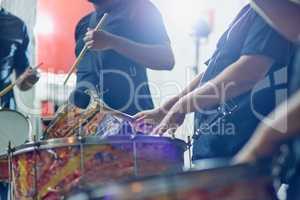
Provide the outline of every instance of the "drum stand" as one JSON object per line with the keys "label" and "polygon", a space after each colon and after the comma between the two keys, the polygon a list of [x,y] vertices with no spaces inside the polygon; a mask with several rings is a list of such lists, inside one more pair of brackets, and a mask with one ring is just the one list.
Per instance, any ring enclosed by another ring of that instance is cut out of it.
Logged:
{"label": "drum stand", "polygon": [[[82,123],[83,122],[79,121],[79,131],[77,132],[75,136],[79,143],[80,155],[80,169],[81,177],[83,177],[85,169],[84,164],[84,141],[83,128]],[[81,183],[81,180],[80,181]]]}
{"label": "drum stand", "polygon": [[8,182],[9,186],[8,189],[9,187],[9,199],[12,200],[13,200],[13,196],[14,188],[12,188],[13,175],[12,170],[12,157],[13,149],[11,147],[11,142],[9,141],[7,153],[8,159],[8,166],[9,174],[9,178]]}
{"label": "drum stand", "polygon": [[40,149],[40,144],[41,143],[37,142],[37,139],[35,135],[33,138],[33,139],[35,146],[34,150],[35,152],[35,158],[34,163],[35,161],[34,170],[34,194],[35,192],[34,196],[34,200],[38,200],[39,191],[38,190],[38,179],[37,175],[38,171],[37,166],[37,156],[39,155]]}
{"label": "drum stand", "polygon": [[187,144],[189,156],[189,166],[191,170],[192,168],[192,154],[191,149],[192,145],[191,136],[188,136],[188,140]]}

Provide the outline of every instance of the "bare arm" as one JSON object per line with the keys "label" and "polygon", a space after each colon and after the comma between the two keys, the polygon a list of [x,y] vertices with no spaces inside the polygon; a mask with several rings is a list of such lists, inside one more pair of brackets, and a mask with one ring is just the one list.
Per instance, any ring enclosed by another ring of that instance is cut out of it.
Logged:
{"label": "bare arm", "polygon": [[297,4],[287,0],[252,0],[251,3],[254,8],[275,28],[281,33],[291,40],[291,41],[298,42],[300,41],[300,28],[299,24],[300,20],[300,5]]}
{"label": "bare arm", "polygon": [[117,36],[107,32],[101,31],[89,30],[84,39],[88,48],[96,50],[113,50],[124,56],[133,60],[136,62],[155,70],[169,70],[173,69],[175,63],[173,53],[170,44],[168,43],[157,45],[151,45],[138,43],[130,40],[123,37]]}
{"label": "bare arm", "polygon": [[166,113],[183,97],[194,91],[199,85],[204,74],[204,72],[196,76],[189,84],[186,88],[185,88],[176,96],[167,101],[161,108]]}
{"label": "bare arm", "polygon": [[206,109],[219,104],[227,100],[238,96],[248,91],[263,78],[269,70],[273,63],[273,60],[267,57],[263,56],[255,55],[250,56],[243,56],[237,61],[230,66],[215,78],[208,82],[204,84],[199,88],[188,94],[182,98],[179,102],[177,106],[180,112],[189,113],[198,111],[202,109]]}
{"label": "bare arm", "polygon": [[255,161],[257,159],[261,157],[271,156],[278,149],[278,145],[291,138],[300,136],[300,125],[299,121],[300,117],[300,91],[288,101],[288,106],[284,103],[272,113],[270,117],[276,116],[268,125],[262,123],[254,134],[252,138],[240,153],[236,156],[235,161],[239,163]]}
{"label": "bare arm", "polygon": [[113,49],[117,52],[137,62],[146,66],[151,69],[158,70],[170,70],[174,68],[175,62],[172,50],[169,43],[167,43],[159,45],[149,45],[137,43],[124,38],[118,37],[116,40],[115,44]]}
{"label": "bare arm", "polygon": [[148,121],[148,123],[157,124],[161,122],[161,121],[164,117],[170,110],[180,99],[194,90],[199,86],[199,82],[200,83],[204,73],[200,73],[196,78],[195,77],[191,83],[181,92],[176,96],[170,99],[161,106],[158,108],[153,110],[141,112],[134,116],[135,120],[138,125],[141,120],[143,124],[146,121]]}

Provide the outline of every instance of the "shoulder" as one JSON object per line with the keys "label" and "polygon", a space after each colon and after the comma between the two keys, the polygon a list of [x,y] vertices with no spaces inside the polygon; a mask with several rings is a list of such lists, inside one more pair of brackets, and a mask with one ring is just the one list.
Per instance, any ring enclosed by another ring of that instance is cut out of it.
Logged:
{"label": "shoulder", "polygon": [[85,33],[89,25],[90,20],[91,16],[95,13],[93,12],[90,13],[81,18],[78,22],[75,29],[75,38],[76,40],[80,37],[82,33]]}
{"label": "shoulder", "polygon": [[161,14],[159,10],[151,1],[147,0],[131,0],[135,2],[133,6],[134,11],[133,14],[134,17],[140,19],[149,19],[149,20],[154,18],[161,17]]}
{"label": "shoulder", "polygon": [[6,20],[6,24],[9,25],[13,25],[15,27],[25,27],[25,23],[22,19],[11,13],[5,10],[3,10],[4,15],[4,17],[5,15],[4,20]]}

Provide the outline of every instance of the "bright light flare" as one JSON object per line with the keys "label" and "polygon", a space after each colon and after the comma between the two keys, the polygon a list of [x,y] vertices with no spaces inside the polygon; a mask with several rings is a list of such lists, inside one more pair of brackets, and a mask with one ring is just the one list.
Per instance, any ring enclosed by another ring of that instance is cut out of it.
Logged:
{"label": "bright light flare", "polygon": [[37,21],[36,25],[34,29],[35,34],[46,35],[50,35],[54,33],[54,24],[53,20],[50,16],[45,13],[38,15],[37,20]]}
{"label": "bright light flare", "polygon": [[166,19],[180,29],[184,31],[191,31],[199,19],[200,18],[207,17],[202,15],[206,10],[210,8],[211,6],[209,1],[201,0],[173,0],[171,4],[170,2],[170,7],[165,11],[166,15]]}

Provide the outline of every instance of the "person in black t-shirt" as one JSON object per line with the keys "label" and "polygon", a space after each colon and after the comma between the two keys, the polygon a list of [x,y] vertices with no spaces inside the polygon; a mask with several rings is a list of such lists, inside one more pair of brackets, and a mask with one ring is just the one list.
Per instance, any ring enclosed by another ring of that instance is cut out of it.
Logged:
{"label": "person in black t-shirt", "polygon": [[[0,92],[5,88],[11,84],[11,76],[13,71],[15,71],[18,78],[21,78],[17,85],[20,90],[24,91],[29,89],[37,82],[39,78],[37,73],[29,68],[29,63],[27,55],[27,51],[29,40],[24,22],[17,17],[11,14],[2,8],[0,8]],[[15,99],[14,98],[13,91],[7,92],[7,94],[0,98],[0,109],[6,108],[7,109],[16,109]],[[6,183],[0,183],[0,199],[3,200],[7,199],[7,193],[8,187]],[[1,0],[0,5],[1,7]]]}
{"label": "person in black t-shirt", "polygon": [[[85,56],[79,65],[77,72],[77,90],[82,91],[88,89],[95,89],[99,91],[104,102],[112,108],[132,115],[143,110],[154,108],[149,88],[146,70],[147,68],[155,70],[171,70],[174,65],[174,59],[169,38],[167,34],[160,14],[157,8],[148,0],[99,0],[89,0],[95,7],[96,11],[81,19],[76,28],[75,38],[76,38],[76,52],[77,56],[86,43],[90,50]],[[94,31],[93,29],[102,17],[104,13],[108,13],[109,15],[100,31]]]}
{"label": "person in black t-shirt", "polygon": [[[267,116],[274,108],[276,103],[276,88],[273,82],[277,72],[285,68],[290,61],[293,51],[292,44],[279,34],[272,28],[247,4],[241,11],[233,22],[222,36],[218,43],[217,48],[210,60],[207,62],[208,68],[203,74],[199,74],[182,93],[173,98],[161,107],[151,111],[143,112],[135,116],[136,121],[135,126],[138,127],[145,122],[156,126],[152,132],[155,134],[173,133],[183,122],[186,114],[196,112],[196,130],[193,147],[193,160],[206,158],[231,157],[235,155],[243,146],[251,136],[263,116]],[[263,85],[258,84],[261,80],[265,80]]]}
{"label": "person in black t-shirt", "polygon": [[[16,85],[23,91],[28,90],[38,81],[38,77],[36,73],[29,68],[26,72],[26,70],[29,66],[29,60],[28,62],[27,52],[29,41],[27,32],[26,27],[23,21],[17,17],[11,14],[2,8],[0,8],[0,92],[9,85],[11,84],[11,75],[14,70],[17,77],[23,76],[22,80]],[[14,98],[13,91],[11,91],[4,96],[0,98],[1,101],[0,106],[2,108],[6,108],[15,109],[16,107]]]}
{"label": "person in black t-shirt", "polygon": [[[252,3],[254,8],[277,30],[287,38],[295,43],[297,50],[290,75],[290,98],[287,103],[288,107],[286,108],[285,104],[277,108],[273,113],[281,113],[278,117],[269,124],[261,124],[254,134],[253,136],[246,146],[238,153],[234,159],[235,163],[243,163],[254,162],[265,157],[270,157],[277,154],[280,145],[287,142],[289,143],[293,143],[295,157],[297,162],[295,168],[295,174],[289,181],[287,200],[296,200],[300,199],[300,193],[299,189],[300,185],[300,154],[299,150],[300,144],[300,125],[299,121],[300,117],[300,78],[299,74],[300,70],[300,49],[299,45],[300,41],[300,28],[299,24],[300,18],[300,0],[294,0],[293,2],[286,0],[253,0]],[[281,128],[286,127],[286,130]],[[282,13],[279,16],[278,13]]]}

